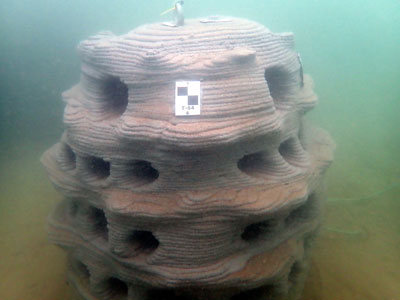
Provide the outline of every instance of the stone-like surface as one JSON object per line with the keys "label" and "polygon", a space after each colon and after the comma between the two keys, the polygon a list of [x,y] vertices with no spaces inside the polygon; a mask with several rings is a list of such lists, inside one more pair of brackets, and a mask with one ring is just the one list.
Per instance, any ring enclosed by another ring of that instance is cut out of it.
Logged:
{"label": "stone-like surface", "polygon": [[[42,160],[52,181],[65,197],[49,218],[49,233],[51,240],[69,251],[69,279],[83,299],[125,299],[136,300],[167,299],[279,299],[289,296],[294,299],[300,292],[307,264],[308,251],[318,228],[323,190],[322,185],[323,174],[332,159],[333,142],[324,131],[308,126],[302,116],[317,103],[310,77],[303,74],[297,54],[294,49],[292,34],[274,34],[261,25],[241,19],[233,19],[228,22],[203,23],[198,20],[189,20],[184,27],[167,27],[160,24],[146,25],[120,37],[105,32],[81,43],[78,48],[82,61],[82,76],[79,84],[63,94],[66,105],[64,120],[67,128],[60,142],[45,153]],[[201,116],[176,117],[174,113],[175,84],[176,80],[200,80],[202,87]]]}

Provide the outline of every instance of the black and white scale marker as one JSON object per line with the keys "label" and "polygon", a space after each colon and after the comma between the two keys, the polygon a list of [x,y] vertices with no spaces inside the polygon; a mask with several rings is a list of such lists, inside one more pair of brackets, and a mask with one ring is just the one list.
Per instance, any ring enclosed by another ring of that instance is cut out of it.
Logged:
{"label": "black and white scale marker", "polygon": [[200,81],[177,81],[175,91],[175,116],[185,116],[200,115],[201,93],[200,85]]}

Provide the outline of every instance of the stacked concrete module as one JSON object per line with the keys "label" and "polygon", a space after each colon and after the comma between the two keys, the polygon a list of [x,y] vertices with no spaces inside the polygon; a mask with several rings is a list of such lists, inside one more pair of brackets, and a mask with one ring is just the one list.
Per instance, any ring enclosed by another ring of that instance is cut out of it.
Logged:
{"label": "stacked concrete module", "polygon": [[[49,218],[50,240],[68,250],[69,280],[82,299],[99,300],[123,299],[131,300],[184,299],[210,300],[269,299],[295,299],[300,295],[306,272],[309,250],[319,226],[323,196],[322,183],[324,172],[332,160],[333,142],[324,131],[308,125],[302,118],[316,103],[311,77],[303,74],[300,58],[294,48],[293,34],[274,34],[262,25],[242,19],[211,18],[206,20],[190,20],[180,27],[170,27],[159,24],[144,25],[120,37],[106,31],[80,43],[78,48],[82,62],[82,73],[80,82],[62,95],[66,105],[64,117],[66,128],[60,142],[45,153],[42,159],[51,180],[64,197]],[[200,82],[199,115],[176,116],[176,82]]]}

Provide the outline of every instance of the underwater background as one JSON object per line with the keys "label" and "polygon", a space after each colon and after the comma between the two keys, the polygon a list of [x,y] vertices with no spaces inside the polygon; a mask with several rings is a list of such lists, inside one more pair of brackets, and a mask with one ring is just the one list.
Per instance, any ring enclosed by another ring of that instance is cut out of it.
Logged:
{"label": "underwater background", "polygon": [[[317,107],[308,114],[308,120],[329,131],[337,144],[334,162],[326,174],[327,197],[324,222],[313,252],[311,272],[304,291],[302,300],[355,300],[360,299],[400,300],[400,2],[396,0],[373,1],[369,0],[309,0],[237,1],[185,0],[185,18],[203,17],[216,14],[246,18],[259,22],[274,32],[294,31],[297,51],[302,55],[304,71],[313,77],[319,100]],[[63,130],[62,117],[64,105],[60,94],[79,81],[80,63],[75,48],[80,41],[103,30],[110,30],[117,34],[123,34],[142,24],[169,20],[170,15],[160,17],[160,13],[172,6],[173,0],[140,1],[136,0],[88,1],[25,0],[21,1],[1,0],[0,5],[0,300],[56,300],[70,299],[70,291],[66,281],[64,252],[47,241],[45,226],[48,214],[61,197],[52,187],[39,161],[41,154],[59,140]]]}

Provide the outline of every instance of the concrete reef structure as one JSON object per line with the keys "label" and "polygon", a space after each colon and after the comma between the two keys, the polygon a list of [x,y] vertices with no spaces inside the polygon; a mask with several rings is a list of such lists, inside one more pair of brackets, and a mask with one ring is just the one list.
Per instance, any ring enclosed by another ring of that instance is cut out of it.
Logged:
{"label": "concrete reef structure", "polygon": [[[242,19],[211,18],[189,20],[182,27],[169,27],[158,24],[145,25],[119,37],[106,31],[80,43],[78,48],[82,62],[82,74],[79,84],[62,94],[66,105],[64,117],[66,128],[61,140],[44,154],[42,161],[52,182],[64,197],[49,217],[49,235],[52,242],[67,250],[69,265],[68,279],[83,300],[130,300],[191,299],[202,300],[297,299],[301,291],[307,268],[309,250],[318,228],[323,197],[322,178],[331,161],[334,144],[325,131],[310,126],[303,120],[304,114],[316,104],[311,77],[304,75],[291,33],[274,34],[262,25]],[[176,81],[201,81],[201,113],[194,116],[175,116]]]}

